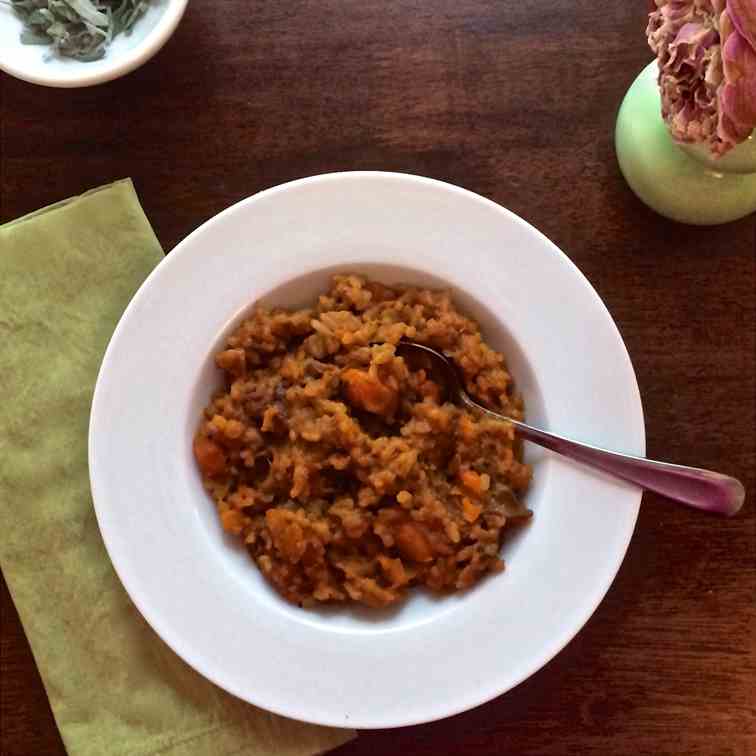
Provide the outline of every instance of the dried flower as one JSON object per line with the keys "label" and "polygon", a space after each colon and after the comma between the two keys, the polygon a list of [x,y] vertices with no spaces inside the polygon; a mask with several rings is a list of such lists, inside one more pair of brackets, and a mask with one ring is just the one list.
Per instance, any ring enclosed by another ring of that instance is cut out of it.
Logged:
{"label": "dried flower", "polygon": [[756,126],[756,0],[655,0],[656,9],[650,14],[647,32],[649,44],[658,58],[662,113],[673,137],[682,143],[706,143],[714,155],[721,156],[748,137]]}

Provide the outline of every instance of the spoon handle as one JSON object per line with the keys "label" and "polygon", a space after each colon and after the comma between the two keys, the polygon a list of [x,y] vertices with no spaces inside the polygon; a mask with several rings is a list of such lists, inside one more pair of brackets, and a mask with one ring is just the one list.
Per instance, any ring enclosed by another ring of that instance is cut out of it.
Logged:
{"label": "spoon handle", "polygon": [[730,516],[735,514],[742,506],[745,496],[744,486],[737,479],[707,470],[656,461],[606,450],[559,436],[507,418],[484,408],[470,400],[478,410],[508,422],[515,426],[522,438],[591,467],[693,507],[715,513]]}

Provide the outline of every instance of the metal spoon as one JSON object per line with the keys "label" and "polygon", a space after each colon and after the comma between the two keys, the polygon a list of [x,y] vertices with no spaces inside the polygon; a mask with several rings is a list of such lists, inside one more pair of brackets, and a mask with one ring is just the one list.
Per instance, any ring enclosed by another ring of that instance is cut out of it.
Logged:
{"label": "metal spoon", "polygon": [[397,348],[397,355],[410,359],[423,359],[431,364],[431,372],[442,381],[448,398],[476,411],[513,425],[522,438],[594,468],[692,507],[727,516],[734,515],[742,506],[745,496],[744,486],[738,480],[712,471],[666,463],[613,452],[565,438],[533,427],[490,410],[475,402],[466,392],[456,366],[442,354],[429,347],[412,342],[401,342]]}

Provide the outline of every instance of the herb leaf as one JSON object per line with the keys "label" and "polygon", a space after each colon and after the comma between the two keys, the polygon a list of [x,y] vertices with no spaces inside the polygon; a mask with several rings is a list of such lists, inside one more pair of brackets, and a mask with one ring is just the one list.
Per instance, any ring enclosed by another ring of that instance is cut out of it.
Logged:
{"label": "herb leaf", "polygon": [[55,53],[83,61],[90,61],[102,58],[112,39],[120,33],[129,34],[134,25],[147,9],[152,0],[0,0],[2,4],[10,5],[26,27],[21,34],[22,44],[50,45]]}

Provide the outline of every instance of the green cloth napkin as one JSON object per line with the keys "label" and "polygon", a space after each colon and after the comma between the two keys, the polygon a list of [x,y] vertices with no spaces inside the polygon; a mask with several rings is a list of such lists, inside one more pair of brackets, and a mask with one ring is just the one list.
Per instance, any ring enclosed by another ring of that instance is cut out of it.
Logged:
{"label": "green cloth napkin", "polygon": [[58,724],[70,756],[232,756],[306,756],[324,752],[354,736],[350,731],[318,727],[285,719],[255,708],[220,690],[188,667],[155,634],[132,605],[115,574],[101,540],[90,497],[87,462],[87,436],[90,403],[98,368],[110,335],[131,296],[164,254],[141,208],[130,180],[124,180],[57,204],[0,227],[0,456],[0,563],[38,664]]}

